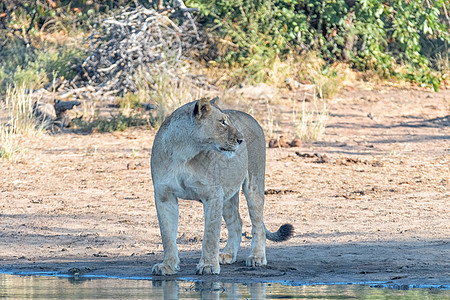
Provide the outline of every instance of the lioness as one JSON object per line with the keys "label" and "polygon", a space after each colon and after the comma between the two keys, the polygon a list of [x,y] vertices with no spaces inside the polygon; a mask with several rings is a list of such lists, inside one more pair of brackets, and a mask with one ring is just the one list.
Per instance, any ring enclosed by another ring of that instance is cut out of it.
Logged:
{"label": "lioness", "polygon": [[[265,166],[265,140],[263,131],[255,119],[243,112],[232,110],[221,110],[215,102],[216,98],[211,100],[203,99],[186,104],[174,111],[162,124],[156,135],[153,146],[151,160],[151,168],[157,212],[164,251],[164,260],[153,267],[152,272],[157,275],[175,274],[179,269],[178,249],[176,244],[178,221],[178,198],[202,201],[204,208],[205,223],[201,257],[196,269],[197,274],[220,274],[220,264],[230,264],[235,262],[242,235],[242,223],[239,213],[239,192],[242,185],[247,202],[252,225],[251,253],[246,262],[247,267],[267,265],[265,249],[266,236],[271,241],[285,241],[293,235],[293,227],[289,224],[282,225],[276,233],[266,230],[263,220]],[[219,243],[222,215],[225,220],[228,231],[228,241],[223,251],[219,253]]]}

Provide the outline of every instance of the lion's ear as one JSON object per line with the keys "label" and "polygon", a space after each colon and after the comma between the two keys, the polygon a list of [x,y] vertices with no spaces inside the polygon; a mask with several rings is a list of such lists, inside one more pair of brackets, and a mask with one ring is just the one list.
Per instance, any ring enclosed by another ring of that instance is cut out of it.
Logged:
{"label": "lion's ear", "polygon": [[202,99],[198,101],[195,103],[193,115],[199,120],[204,117],[208,115],[210,113],[211,109],[210,103],[206,98],[202,98]]}
{"label": "lion's ear", "polygon": [[215,97],[210,100],[210,102],[211,104],[219,106],[221,103],[221,99],[217,96]]}

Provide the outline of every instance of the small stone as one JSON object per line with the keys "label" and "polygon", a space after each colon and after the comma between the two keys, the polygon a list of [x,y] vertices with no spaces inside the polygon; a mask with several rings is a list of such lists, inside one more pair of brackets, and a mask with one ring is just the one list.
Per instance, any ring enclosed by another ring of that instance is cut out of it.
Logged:
{"label": "small stone", "polygon": [[288,148],[290,147],[290,143],[288,141],[284,136],[280,136],[279,138],[275,139],[271,139],[269,142],[269,148]]}
{"label": "small stone", "polygon": [[127,169],[130,170],[134,170],[143,168],[145,165],[143,163],[139,162],[131,162],[127,164]]}
{"label": "small stone", "polygon": [[301,147],[302,143],[300,139],[294,139],[290,142],[289,146],[290,144],[290,147]]}

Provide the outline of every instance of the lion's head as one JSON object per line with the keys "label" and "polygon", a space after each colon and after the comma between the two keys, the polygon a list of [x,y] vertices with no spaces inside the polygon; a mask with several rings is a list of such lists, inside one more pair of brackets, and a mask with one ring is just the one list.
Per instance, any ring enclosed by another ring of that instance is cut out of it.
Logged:
{"label": "lion's head", "polygon": [[213,150],[221,152],[228,156],[232,156],[239,146],[243,141],[243,136],[232,123],[228,115],[223,112],[216,104],[216,98],[210,100],[203,98],[195,103],[194,108],[192,112],[192,116],[197,127],[196,130],[198,134],[193,138],[203,145],[205,145],[208,150]]}

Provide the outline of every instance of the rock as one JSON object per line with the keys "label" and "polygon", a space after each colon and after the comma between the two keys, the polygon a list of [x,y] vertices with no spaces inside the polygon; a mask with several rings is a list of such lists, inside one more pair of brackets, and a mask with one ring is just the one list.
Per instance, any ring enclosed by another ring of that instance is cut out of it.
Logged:
{"label": "rock", "polygon": [[54,106],[49,103],[42,102],[38,101],[37,101],[33,103],[33,113],[37,119],[41,122],[49,121],[53,122],[56,120],[57,116]]}
{"label": "rock", "polygon": [[294,139],[289,143],[290,147],[301,147],[302,143],[300,139]]}
{"label": "rock", "polygon": [[67,111],[73,109],[74,106],[78,106],[82,103],[78,101],[68,101],[54,100],[54,106],[57,117],[54,123],[58,123],[60,127],[67,127],[71,121],[69,115]]}
{"label": "rock", "polygon": [[131,162],[127,164],[127,169],[129,170],[133,170],[140,169],[145,167],[145,164],[140,162]]}
{"label": "rock", "polygon": [[280,138],[274,139],[269,140],[269,148],[289,148],[290,146],[290,144],[286,138],[282,136],[278,137]]}
{"label": "rock", "polygon": [[327,155],[323,154],[324,155],[317,153],[312,154],[308,153],[301,153],[297,151],[295,152],[297,156],[305,158],[317,158],[317,160],[313,162],[316,163],[329,163],[330,161],[330,160]]}
{"label": "rock", "polygon": [[256,100],[269,100],[273,98],[274,96],[278,94],[278,90],[276,87],[272,87],[266,84],[262,83],[256,85],[243,87],[236,90],[236,93],[243,96],[244,98],[248,98]]}
{"label": "rock", "polygon": [[319,154],[315,153],[315,156],[318,157],[318,160],[315,161],[315,163],[328,163],[330,162],[329,157],[324,154]]}
{"label": "rock", "polygon": [[270,139],[269,142],[268,147],[271,148],[282,148],[297,147],[301,147],[301,143],[302,144],[300,139],[293,139],[293,140],[289,142],[284,136],[280,136],[279,138]]}
{"label": "rock", "polygon": [[82,105],[80,101],[71,101],[53,100],[54,104],[47,102],[37,101],[33,103],[33,113],[38,121],[39,124],[44,124],[46,128],[50,128],[54,129],[54,125],[61,127],[66,127],[70,123],[70,119],[67,111],[73,109],[74,106]]}
{"label": "rock", "polygon": [[316,85],[312,84],[306,84],[302,83],[290,78],[285,79],[285,81],[286,84],[290,91],[302,91],[309,92],[314,94],[316,89]]}

